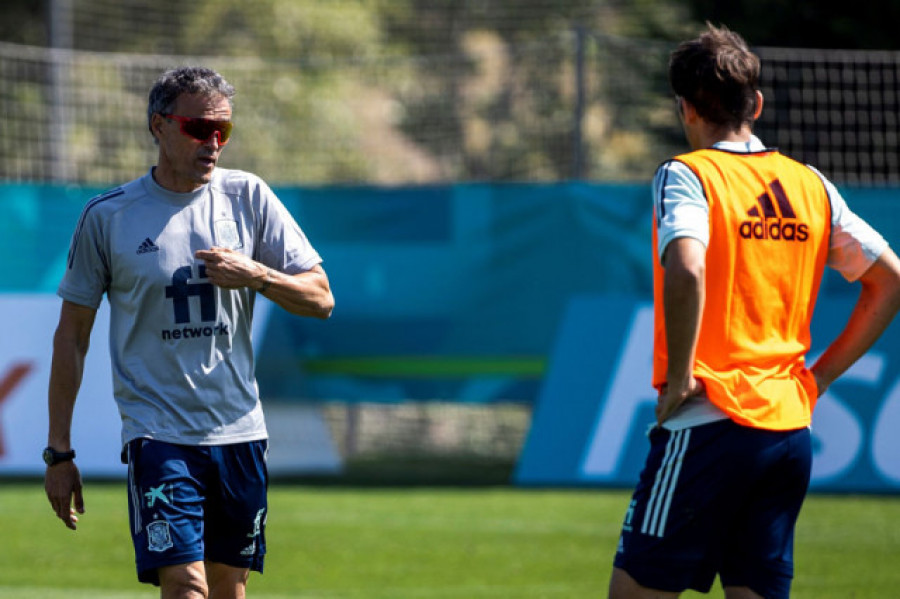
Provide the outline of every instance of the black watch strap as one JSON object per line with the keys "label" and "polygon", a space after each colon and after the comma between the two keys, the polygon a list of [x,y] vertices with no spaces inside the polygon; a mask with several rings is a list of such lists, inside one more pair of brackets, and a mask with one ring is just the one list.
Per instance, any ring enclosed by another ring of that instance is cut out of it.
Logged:
{"label": "black watch strap", "polygon": [[42,457],[47,466],[52,466],[66,461],[70,461],[74,459],[76,454],[74,449],[67,451],[60,452],[48,446],[43,451]]}

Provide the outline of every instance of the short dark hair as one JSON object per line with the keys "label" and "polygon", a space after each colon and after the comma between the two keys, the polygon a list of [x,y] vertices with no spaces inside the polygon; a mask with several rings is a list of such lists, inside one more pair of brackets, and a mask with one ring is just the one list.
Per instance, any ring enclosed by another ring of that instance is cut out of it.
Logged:
{"label": "short dark hair", "polygon": [[219,95],[227,98],[230,104],[235,93],[233,86],[214,70],[202,67],[192,67],[186,66],[169,70],[163,73],[156,81],[150,91],[147,111],[148,127],[151,127],[153,114],[157,113],[164,114],[168,113],[173,109],[175,101],[182,93],[197,94],[212,96]]}
{"label": "short dark hair", "polygon": [[707,30],[695,39],[683,42],[671,53],[669,64],[669,80],[674,93],[691,103],[701,117],[713,124],[738,129],[745,124],[752,124],[757,108],[757,92],[760,69],[760,61],[740,35],[724,27],[716,27],[707,21]]}

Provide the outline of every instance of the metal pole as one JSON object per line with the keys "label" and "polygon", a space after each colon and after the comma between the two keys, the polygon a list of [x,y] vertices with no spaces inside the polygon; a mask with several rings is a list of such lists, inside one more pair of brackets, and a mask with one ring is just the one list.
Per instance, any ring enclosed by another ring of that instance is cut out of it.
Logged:
{"label": "metal pole", "polygon": [[68,78],[70,51],[73,46],[73,0],[48,0],[49,40],[52,50],[49,74],[50,117],[48,136],[48,154],[51,171],[48,178],[62,182],[71,180],[73,171],[70,161],[68,147],[69,138],[68,129],[69,124],[67,100]]}

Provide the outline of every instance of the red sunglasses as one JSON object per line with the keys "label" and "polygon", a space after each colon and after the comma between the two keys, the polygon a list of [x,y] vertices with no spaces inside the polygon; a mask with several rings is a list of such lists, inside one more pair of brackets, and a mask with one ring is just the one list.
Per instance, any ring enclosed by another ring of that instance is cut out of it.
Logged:
{"label": "red sunglasses", "polygon": [[180,125],[180,129],[181,133],[201,142],[207,143],[213,135],[217,136],[218,144],[222,146],[228,143],[232,131],[233,125],[232,121],[222,120],[214,120],[203,118],[179,116],[179,115],[159,113],[165,118],[177,121]]}

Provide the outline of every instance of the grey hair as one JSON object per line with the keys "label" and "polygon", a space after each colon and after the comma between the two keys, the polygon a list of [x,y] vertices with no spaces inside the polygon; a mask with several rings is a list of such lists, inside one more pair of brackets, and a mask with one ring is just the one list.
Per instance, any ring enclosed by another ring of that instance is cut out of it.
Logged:
{"label": "grey hair", "polygon": [[202,67],[179,67],[165,72],[159,77],[150,90],[147,112],[148,126],[152,130],[152,117],[154,113],[167,114],[173,109],[176,100],[182,93],[199,94],[206,96],[221,96],[227,98],[230,105],[235,92],[234,87],[230,84],[216,71]]}

